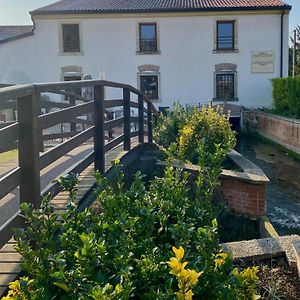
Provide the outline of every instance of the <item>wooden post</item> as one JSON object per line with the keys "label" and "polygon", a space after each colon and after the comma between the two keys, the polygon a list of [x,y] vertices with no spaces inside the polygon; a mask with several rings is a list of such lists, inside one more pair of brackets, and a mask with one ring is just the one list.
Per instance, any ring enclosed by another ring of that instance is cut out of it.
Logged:
{"label": "wooden post", "polygon": [[40,109],[40,105],[38,101],[39,94],[33,94],[33,95],[22,97],[17,99],[17,103],[19,127],[19,141],[18,148],[19,164],[21,171],[20,198],[20,202],[25,202],[32,203],[37,209],[40,205],[41,201],[40,172],[39,150],[40,144],[40,130],[38,124],[38,116]]}
{"label": "wooden post", "polygon": [[[42,114],[41,101],[41,95],[42,94],[38,93],[36,95],[36,101],[38,102],[39,106],[39,113],[37,114],[41,115]],[[44,152],[44,147],[43,134],[43,130],[40,130],[40,152]]]}
{"label": "wooden post", "polygon": [[123,91],[123,97],[124,103],[123,107],[124,121],[124,150],[129,151],[131,147],[130,142],[130,90],[126,88],[124,88]]}
{"label": "wooden post", "polygon": [[151,103],[148,102],[147,104],[147,108],[148,122],[148,142],[151,143],[153,142],[153,138],[152,123],[152,107]]}
{"label": "wooden post", "polygon": [[[76,101],[75,97],[71,96],[69,98],[69,102],[71,106],[76,106]],[[75,130],[76,132],[76,122],[71,122],[70,125],[70,131],[74,132]]]}
{"label": "wooden post", "polygon": [[104,175],[105,171],[105,136],[104,125],[105,121],[104,108],[104,86],[95,86],[94,89],[94,105],[95,103],[94,110],[95,131],[94,140],[95,162],[95,170],[97,170]]}
{"label": "wooden post", "polygon": [[139,138],[139,143],[144,143],[144,113],[143,108],[144,108],[143,104],[144,104],[143,100],[143,96],[142,95],[138,95],[138,120]]}

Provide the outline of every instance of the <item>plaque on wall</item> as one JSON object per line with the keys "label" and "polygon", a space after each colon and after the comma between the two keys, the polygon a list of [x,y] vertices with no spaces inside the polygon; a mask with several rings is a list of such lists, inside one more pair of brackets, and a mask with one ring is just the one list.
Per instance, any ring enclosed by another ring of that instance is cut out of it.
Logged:
{"label": "plaque on wall", "polygon": [[264,51],[252,51],[252,73],[273,73],[274,71],[274,51],[266,50],[262,50]]}

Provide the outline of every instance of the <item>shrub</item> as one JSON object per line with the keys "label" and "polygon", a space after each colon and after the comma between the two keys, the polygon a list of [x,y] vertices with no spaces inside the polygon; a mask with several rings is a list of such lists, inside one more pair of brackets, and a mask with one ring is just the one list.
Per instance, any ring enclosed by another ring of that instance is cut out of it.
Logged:
{"label": "shrub", "polygon": [[175,105],[173,113],[169,113],[166,117],[162,116],[159,118],[157,126],[155,130],[155,142],[167,149],[168,154],[172,157],[183,160],[188,160],[194,163],[198,164],[201,160],[206,162],[206,166],[210,164],[208,158],[213,157],[210,155],[218,152],[223,158],[235,145],[236,141],[235,135],[227,118],[219,109],[215,110],[210,107],[201,109],[197,108],[187,112],[179,105]]}
{"label": "shrub", "polygon": [[178,104],[174,104],[174,108],[172,112],[168,111],[166,116],[161,114],[158,118],[153,135],[154,135],[155,142],[165,148],[169,148],[172,143],[178,142],[179,133],[185,125],[188,119],[188,115],[184,109],[181,105],[177,103]]}
{"label": "shrub", "polygon": [[276,78],[272,79],[273,91],[273,105],[276,112],[282,114],[294,117],[300,117],[300,75],[294,78],[290,77],[286,78]]}
{"label": "shrub", "polygon": [[194,163],[199,163],[199,160],[203,160],[209,163],[209,157],[214,153],[220,153],[223,157],[235,146],[236,140],[234,132],[231,130],[231,126],[226,116],[221,114],[209,107],[201,110],[195,108],[189,120],[180,133],[179,140],[179,154],[181,158],[186,159]]}
{"label": "shrub", "polygon": [[[217,211],[211,203],[212,193],[218,181],[208,171],[202,172],[196,182],[195,198],[191,200],[188,185],[188,175],[179,170],[167,168],[163,177],[154,179],[147,190],[141,174],[137,173],[133,182],[127,190],[123,183],[123,174],[118,170],[118,178],[113,186],[97,173],[96,178],[97,185],[96,194],[101,209],[97,210],[91,208],[79,213],[75,209],[74,202],[77,192],[76,185],[76,176],[72,176],[67,180],[59,180],[72,197],[66,213],[59,218],[51,205],[49,196],[44,199],[41,209],[35,209],[24,202],[21,206],[28,228],[18,230],[15,236],[18,242],[17,251],[23,255],[22,269],[27,277],[12,284],[10,293],[5,299],[161,299],[174,299],[177,294],[178,299],[192,299],[192,294],[198,299],[251,299],[255,289],[255,272],[242,273],[233,268],[231,257],[223,252],[219,245],[216,219]],[[181,261],[186,252],[184,265],[189,261],[189,268],[179,273],[170,272],[167,261],[172,261],[172,245],[178,248],[177,257]],[[172,278],[177,275],[179,286]]]}

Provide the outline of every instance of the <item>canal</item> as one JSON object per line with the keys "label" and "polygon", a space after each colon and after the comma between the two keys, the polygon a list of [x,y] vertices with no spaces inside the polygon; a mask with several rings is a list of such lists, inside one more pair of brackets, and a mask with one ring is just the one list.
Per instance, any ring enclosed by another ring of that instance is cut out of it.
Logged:
{"label": "canal", "polygon": [[270,180],[270,182],[267,187],[267,215],[275,228],[280,235],[300,234],[300,162],[282,151],[273,146],[254,137],[248,136],[240,136],[237,143],[236,150],[261,168]]}

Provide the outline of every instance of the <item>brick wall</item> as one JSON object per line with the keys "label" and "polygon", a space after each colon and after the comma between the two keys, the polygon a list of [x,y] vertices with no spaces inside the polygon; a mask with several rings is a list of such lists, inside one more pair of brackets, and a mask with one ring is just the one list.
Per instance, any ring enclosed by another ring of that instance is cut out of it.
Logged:
{"label": "brick wall", "polygon": [[226,178],[221,178],[221,184],[217,191],[217,197],[226,203],[231,210],[236,213],[246,215],[255,218],[266,215],[266,202],[265,193],[266,183],[256,184],[250,183],[236,179]]}
{"label": "brick wall", "polygon": [[256,131],[262,135],[296,152],[300,153],[300,121],[298,120],[277,116],[263,113],[259,112],[244,112],[244,122],[245,128],[249,128]]}

